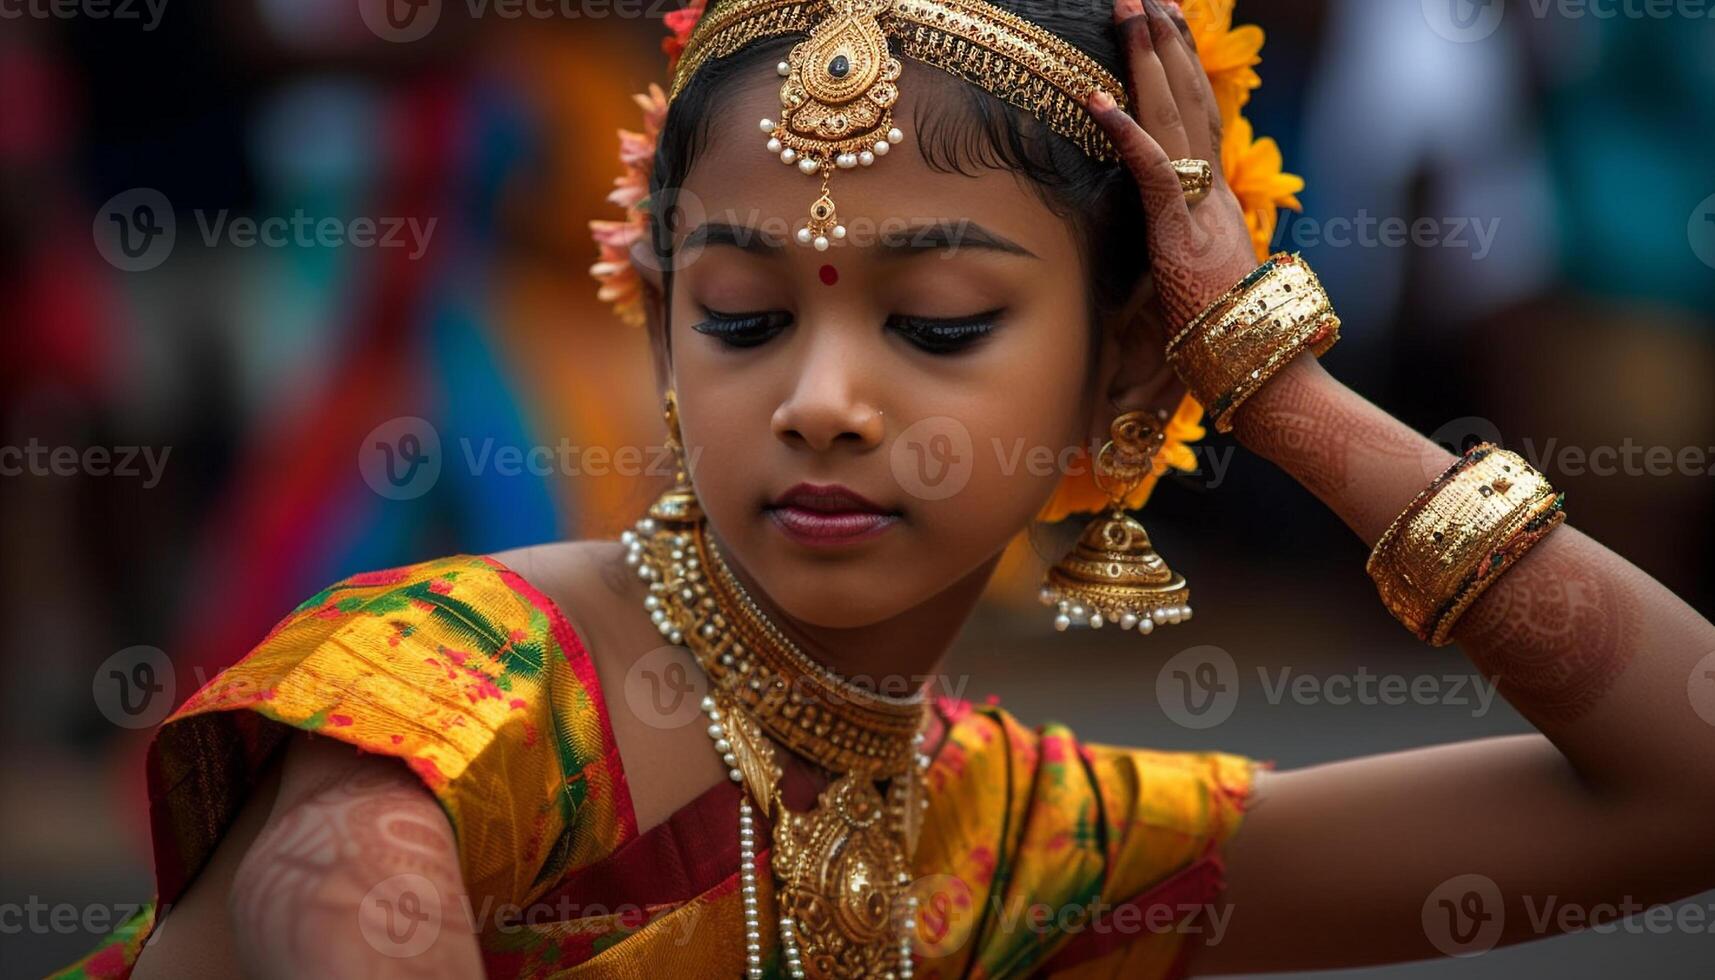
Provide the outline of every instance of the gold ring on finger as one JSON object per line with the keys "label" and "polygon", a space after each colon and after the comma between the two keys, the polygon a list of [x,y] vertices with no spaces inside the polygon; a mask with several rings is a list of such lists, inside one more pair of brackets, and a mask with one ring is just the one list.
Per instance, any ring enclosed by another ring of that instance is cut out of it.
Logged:
{"label": "gold ring on finger", "polygon": [[1206,198],[1214,187],[1213,167],[1209,161],[1201,159],[1179,159],[1170,162],[1179,180],[1182,189],[1188,203],[1195,204]]}

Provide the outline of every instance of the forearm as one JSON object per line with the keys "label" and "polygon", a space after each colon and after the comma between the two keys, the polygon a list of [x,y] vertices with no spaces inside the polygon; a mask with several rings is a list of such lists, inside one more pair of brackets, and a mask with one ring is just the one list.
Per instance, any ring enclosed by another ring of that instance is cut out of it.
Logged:
{"label": "forearm", "polygon": [[[1715,798],[1715,731],[1698,713],[1688,692],[1697,691],[1693,670],[1715,647],[1715,627],[1652,578],[1574,528],[1561,526],[1490,587],[1463,617],[1453,636],[1483,673],[1497,680],[1501,694],[1556,744],[1589,787],[1627,797],[1697,801],[1707,815]],[[1235,431],[1246,445],[1292,474],[1371,545],[1421,490],[1455,460],[1453,456],[1339,383],[1312,358],[1302,357],[1239,409]]]}

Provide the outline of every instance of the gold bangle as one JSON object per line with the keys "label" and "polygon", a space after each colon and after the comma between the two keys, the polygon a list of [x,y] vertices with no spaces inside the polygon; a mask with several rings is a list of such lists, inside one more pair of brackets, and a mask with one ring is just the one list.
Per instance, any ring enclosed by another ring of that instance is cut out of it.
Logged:
{"label": "gold bangle", "polygon": [[1180,378],[1208,412],[1218,432],[1231,432],[1234,412],[1306,348],[1321,358],[1339,339],[1340,321],[1314,272],[1297,254],[1276,255],[1197,316],[1170,342],[1166,356]]}
{"label": "gold bangle", "polygon": [[1460,617],[1497,579],[1565,518],[1564,496],[1521,457],[1489,443],[1472,448],[1416,497],[1379,539],[1365,565],[1386,608],[1415,635],[1435,646],[1446,646]]}
{"label": "gold bangle", "polygon": [[1279,261],[1284,257],[1284,252],[1271,256],[1245,277],[1199,313],[1169,341],[1169,351],[1185,343],[1187,339],[1201,330],[1211,321],[1225,315],[1237,302],[1242,295],[1272,273]]}

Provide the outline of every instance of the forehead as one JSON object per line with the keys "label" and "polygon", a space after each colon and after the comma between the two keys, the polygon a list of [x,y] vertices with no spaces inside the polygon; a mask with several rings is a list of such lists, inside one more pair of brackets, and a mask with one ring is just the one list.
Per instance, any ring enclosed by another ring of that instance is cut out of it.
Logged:
{"label": "forehead", "polygon": [[[961,172],[946,170],[946,153],[933,153],[940,167],[931,167],[918,140],[925,125],[932,140],[944,140],[949,123],[962,127],[969,112],[962,88],[968,84],[906,57],[893,124],[905,133],[905,141],[870,167],[835,171],[829,187],[841,221],[858,236],[939,223],[950,228],[968,220],[1045,256],[1074,246],[1069,225],[1053,212],[1024,178],[1010,170],[971,164],[989,155],[981,150],[988,137],[975,129],[959,143],[979,152],[960,154]],[[724,91],[707,123],[707,136],[683,185],[690,199],[690,228],[702,220],[726,222],[786,238],[804,224],[821,192],[821,177],[806,175],[768,151],[760,120],[781,118],[780,79],[767,61]]]}

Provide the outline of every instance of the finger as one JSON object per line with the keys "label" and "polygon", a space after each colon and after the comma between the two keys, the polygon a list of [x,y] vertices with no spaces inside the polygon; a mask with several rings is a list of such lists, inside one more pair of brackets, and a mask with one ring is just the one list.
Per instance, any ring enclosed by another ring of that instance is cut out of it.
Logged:
{"label": "finger", "polygon": [[1138,185],[1145,215],[1150,224],[1150,235],[1163,234],[1168,228],[1187,229],[1190,223],[1190,214],[1179,178],[1171,165],[1172,158],[1154,138],[1104,92],[1097,90],[1087,105],[1088,110],[1107,134]]}
{"label": "finger", "polygon": [[1193,51],[1197,50],[1197,42],[1184,15],[1180,0],[1160,0],[1160,4],[1164,11],[1177,28],[1184,41]]}
{"label": "finger", "polygon": [[1175,100],[1162,61],[1157,55],[1148,16],[1140,0],[1116,0],[1114,11],[1116,26],[1129,68],[1136,105],[1135,110],[1136,119],[1156,142],[1175,158],[1183,158],[1190,153],[1190,144],[1185,132],[1183,117]]}
{"label": "finger", "polygon": [[1156,53],[1162,64],[1172,93],[1185,124],[1189,156],[1210,161],[1219,170],[1219,115],[1208,78],[1193,50],[1184,40],[1165,12],[1172,4],[1155,0],[1147,0]]}

